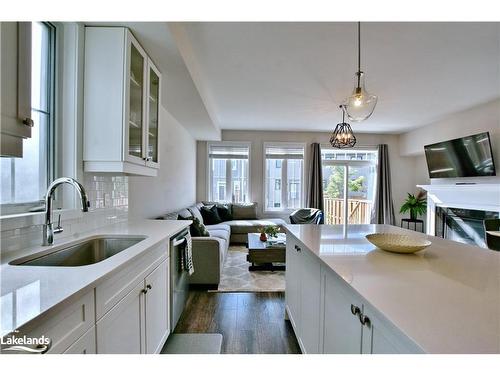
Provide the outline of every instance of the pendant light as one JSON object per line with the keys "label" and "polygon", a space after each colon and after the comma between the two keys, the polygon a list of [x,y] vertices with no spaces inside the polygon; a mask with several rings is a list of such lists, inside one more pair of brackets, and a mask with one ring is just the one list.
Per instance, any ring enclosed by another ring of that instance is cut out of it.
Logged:
{"label": "pendant light", "polygon": [[348,117],[351,121],[362,121],[368,119],[373,112],[377,103],[377,96],[369,93],[365,90],[364,76],[364,72],[361,71],[361,40],[360,31],[361,23],[358,21],[358,70],[355,74],[356,80],[356,85],[351,96],[348,97],[345,101],[345,110]]}
{"label": "pendant light", "polygon": [[340,105],[339,107],[342,111],[342,122],[336,125],[335,129],[330,139],[330,144],[335,148],[348,148],[353,147],[356,143],[356,139],[351,128],[350,124],[345,122],[345,105]]}

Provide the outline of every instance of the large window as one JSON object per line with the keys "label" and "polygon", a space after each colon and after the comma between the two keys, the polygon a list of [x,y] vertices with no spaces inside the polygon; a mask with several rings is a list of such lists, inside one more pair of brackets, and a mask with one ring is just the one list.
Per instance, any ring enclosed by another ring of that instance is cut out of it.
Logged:
{"label": "large window", "polygon": [[53,168],[54,82],[54,50],[55,30],[53,26],[46,23],[32,22],[32,49],[31,53],[32,59],[32,86],[31,90],[32,116],[34,123],[31,138],[23,140],[23,158],[1,158],[1,189],[0,194],[1,214],[6,214],[27,211],[34,207],[39,205],[44,196],[48,185],[48,181],[52,178]]}
{"label": "large window", "polygon": [[229,142],[222,142],[218,143],[208,143],[209,165],[209,199],[213,201],[243,203],[249,201],[249,194],[248,190],[249,182],[249,144],[244,144]]}
{"label": "large window", "polygon": [[359,149],[341,150],[322,147],[322,154],[324,207],[326,224],[369,224],[375,191],[377,156],[377,151],[369,149]]}
{"label": "large window", "polygon": [[265,143],[264,147],[265,157],[265,179],[264,183],[265,197],[265,211],[289,210],[298,208],[302,206],[303,190],[303,176],[304,148],[304,144],[269,143]]}

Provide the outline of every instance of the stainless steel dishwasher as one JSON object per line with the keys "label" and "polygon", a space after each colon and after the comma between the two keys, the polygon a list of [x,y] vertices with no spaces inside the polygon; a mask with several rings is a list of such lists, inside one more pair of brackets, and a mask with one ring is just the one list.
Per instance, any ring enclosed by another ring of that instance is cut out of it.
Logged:
{"label": "stainless steel dishwasher", "polygon": [[170,283],[171,287],[170,302],[170,322],[171,332],[173,332],[178,321],[185,307],[188,295],[189,287],[189,275],[186,269],[184,271],[181,263],[183,258],[182,253],[186,244],[186,236],[188,233],[188,229],[185,229],[171,238],[170,245]]}

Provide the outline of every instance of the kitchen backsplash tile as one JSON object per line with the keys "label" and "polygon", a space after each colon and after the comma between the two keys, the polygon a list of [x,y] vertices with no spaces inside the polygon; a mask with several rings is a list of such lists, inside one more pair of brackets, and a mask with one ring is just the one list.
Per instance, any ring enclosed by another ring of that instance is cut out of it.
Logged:
{"label": "kitchen backsplash tile", "polygon": [[[64,211],[61,216],[61,224],[64,230],[62,233],[56,235],[55,240],[66,239],[78,233],[85,232],[128,219],[128,176],[113,176],[105,174],[97,174],[85,173],[83,182],[90,203],[89,212],[74,217],[64,218]],[[10,225],[5,226],[2,218],[1,243],[1,252],[8,252],[39,245],[42,237],[43,214],[39,214],[15,219],[17,228]],[[56,210],[52,216],[56,222],[58,214]],[[3,230],[6,226],[9,229]]]}

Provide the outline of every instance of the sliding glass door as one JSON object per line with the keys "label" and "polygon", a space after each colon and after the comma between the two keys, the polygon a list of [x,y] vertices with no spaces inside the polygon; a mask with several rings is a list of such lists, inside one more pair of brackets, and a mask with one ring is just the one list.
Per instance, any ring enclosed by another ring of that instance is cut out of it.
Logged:
{"label": "sliding glass door", "polygon": [[375,150],[346,150],[322,149],[323,177],[324,211],[326,224],[369,224],[375,191],[377,155]]}

